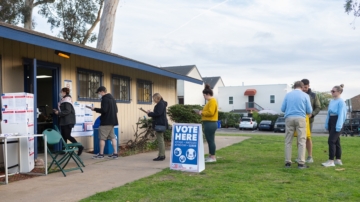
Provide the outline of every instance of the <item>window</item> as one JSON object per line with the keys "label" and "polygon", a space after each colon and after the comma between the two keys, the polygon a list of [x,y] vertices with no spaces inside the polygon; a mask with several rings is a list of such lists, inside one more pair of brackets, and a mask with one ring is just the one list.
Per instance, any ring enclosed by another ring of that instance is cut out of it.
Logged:
{"label": "window", "polygon": [[120,76],[116,75],[112,75],[112,93],[116,101],[119,102],[130,103],[130,78],[128,77]]}
{"label": "window", "polygon": [[137,81],[137,102],[140,104],[152,104],[152,97],[151,99],[152,91],[152,83],[150,81],[138,80]]}
{"label": "window", "polygon": [[270,95],[270,103],[275,103],[275,95]]}
{"label": "window", "polygon": [[78,81],[77,79],[78,85],[78,99],[81,100],[92,100],[90,101],[96,100],[100,101],[96,92],[96,91],[102,84],[102,73],[97,71],[88,70],[79,68],[77,73]]}
{"label": "window", "polygon": [[233,104],[233,97],[229,97],[229,104]]}

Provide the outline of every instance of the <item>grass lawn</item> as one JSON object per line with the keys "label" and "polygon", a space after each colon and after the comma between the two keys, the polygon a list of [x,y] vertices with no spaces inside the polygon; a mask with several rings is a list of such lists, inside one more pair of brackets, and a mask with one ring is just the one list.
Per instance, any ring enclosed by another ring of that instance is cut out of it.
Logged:
{"label": "grass lawn", "polygon": [[[284,168],[284,136],[256,135],[240,143],[217,151],[218,161],[212,164],[206,164],[206,169],[201,173],[188,173],[166,169],[157,174],[125,185],[106,192],[99,193],[82,201],[184,201],[360,201],[360,180],[359,171],[360,137],[342,137],[341,142],[343,149],[343,166],[325,168],[320,164],[328,159],[327,137],[313,137],[314,157],[315,163],[311,164],[309,169],[299,170],[296,164],[290,169]],[[296,146],[294,140],[293,151],[293,161],[296,156]]]}

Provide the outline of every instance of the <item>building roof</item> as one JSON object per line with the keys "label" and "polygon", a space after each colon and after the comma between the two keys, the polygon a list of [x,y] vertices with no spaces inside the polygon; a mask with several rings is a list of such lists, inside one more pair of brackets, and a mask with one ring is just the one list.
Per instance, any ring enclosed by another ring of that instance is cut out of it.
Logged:
{"label": "building roof", "polygon": [[161,67],[164,69],[178,74],[186,76],[191,72],[193,68],[196,68],[196,65],[188,65],[184,66],[177,66]]}
{"label": "building roof", "polygon": [[222,77],[203,77],[203,80],[205,84],[209,84],[212,90],[214,88],[217,83],[221,78]]}
{"label": "building roof", "polygon": [[168,77],[187,81],[199,84],[204,83],[200,80],[196,79],[174,72],[148,64],[128,58],[119,55],[76,43],[65,40],[38,32],[31,30],[26,29],[11,25],[6,23],[0,22],[0,37],[4,38],[34,45],[51,49],[65,52],[77,55],[91,58],[124,66]]}

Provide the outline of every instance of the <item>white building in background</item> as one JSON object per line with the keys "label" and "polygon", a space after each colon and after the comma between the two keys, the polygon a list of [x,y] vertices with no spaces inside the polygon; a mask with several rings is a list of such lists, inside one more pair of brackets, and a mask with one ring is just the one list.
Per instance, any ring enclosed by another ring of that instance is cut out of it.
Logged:
{"label": "white building in background", "polygon": [[[203,105],[205,104],[205,100],[203,96],[202,92],[204,88],[204,84],[201,85],[182,80],[177,80],[177,104],[184,104]],[[163,67],[163,69],[182,75],[194,78],[199,80],[203,80],[202,79],[201,75],[196,66],[197,65],[189,65],[185,66],[179,66]]]}
{"label": "white building in background", "polygon": [[221,77],[204,77],[202,78],[204,83],[205,84],[209,84],[211,88],[213,91],[213,97],[217,99],[217,101],[219,101],[218,97],[219,87],[224,87],[225,85]]}
{"label": "white building in background", "polygon": [[259,111],[265,109],[269,109],[281,113],[281,106],[283,101],[286,94],[291,91],[291,87],[287,84],[270,84],[268,85],[261,85],[241,86],[219,87],[218,100],[220,111],[227,112],[232,111],[238,113],[246,113],[252,111]]}

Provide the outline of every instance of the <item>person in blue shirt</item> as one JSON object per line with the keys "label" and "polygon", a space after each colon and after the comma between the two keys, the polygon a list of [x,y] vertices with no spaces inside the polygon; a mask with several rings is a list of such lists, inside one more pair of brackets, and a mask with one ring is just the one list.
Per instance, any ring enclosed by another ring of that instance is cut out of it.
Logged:
{"label": "person in blue shirt", "polygon": [[[324,166],[327,167],[338,165],[342,165],[341,156],[340,134],[344,123],[346,119],[347,110],[344,100],[340,97],[343,91],[344,85],[342,84],[339,86],[334,86],[331,92],[333,98],[330,102],[328,107],[328,111],[325,124],[325,128],[329,133],[328,143],[329,147],[329,160],[321,164]],[[336,161],[333,160],[336,155]]]}
{"label": "person in blue shirt", "polygon": [[312,110],[310,98],[307,94],[302,91],[304,85],[300,80],[294,83],[294,90],[286,95],[282,104],[281,110],[285,113],[285,123],[286,127],[285,144],[285,167],[290,168],[292,163],[291,159],[293,134],[297,130],[298,154],[298,168],[301,169],[308,168],[308,166],[305,166],[306,137],[306,114],[311,114]]}

